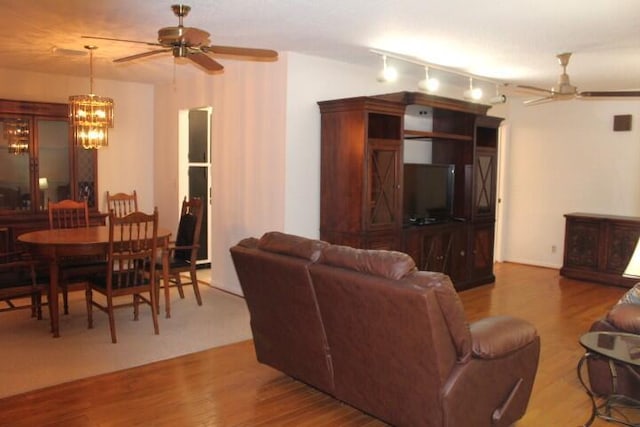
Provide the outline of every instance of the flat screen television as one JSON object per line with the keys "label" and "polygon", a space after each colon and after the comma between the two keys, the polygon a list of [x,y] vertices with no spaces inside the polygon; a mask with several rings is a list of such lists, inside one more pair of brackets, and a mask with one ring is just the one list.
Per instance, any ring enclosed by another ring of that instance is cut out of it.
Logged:
{"label": "flat screen television", "polygon": [[406,224],[423,224],[447,220],[453,218],[453,209],[455,165],[445,164],[418,164],[406,163],[404,166],[403,219]]}

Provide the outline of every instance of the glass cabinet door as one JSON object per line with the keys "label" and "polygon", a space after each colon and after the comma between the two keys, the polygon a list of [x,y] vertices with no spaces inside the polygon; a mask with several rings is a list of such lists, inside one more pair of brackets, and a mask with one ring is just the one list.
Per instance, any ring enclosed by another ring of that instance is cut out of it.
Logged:
{"label": "glass cabinet door", "polygon": [[[2,144],[0,144],[0,211],[13,211],[31,209],[30,176],[31,165],[29,151],[32,139],[29,131],[33,127],[30,119],[21,119],[14,117],[0,118],[0,130],[2,137]],[[20,148],[14,140],[15,132],[22,125],[24,134],[20,142]]]}
{"label": "glass cabinet door", "polygon": [[68,119],[68,106],[64,104],[45,103],[7,100],[0,100],[0,215],[46,212],[48,201],[59,201],[65,199],[81,200],[86,199],[90,208],[96,208],[97,174],[97,157],[96,150],[86,150],[73,145]]}
{"label": "glass cabinet door", "polygon": [[37,119],[36,123],[38,159],[38,174],[36,183],[38,208],[45,211],[49,200],[55,202],[72,198],[72,192],[70,184],[69,127],[67,121],[43,119]]}
{"label": "glass cabinet door", "polygon": [[389,228],[398,225],[401,218],[400,195],[400,172],[402,165],[401,147],[399,142],[377,140],[369,142],[368,165],[369,170],[368,179],[368,203],[369,207],[368,224],[371,229]]}
{"label": "glass cabinet door", "polygon": [[492,217],[495,215],[496,171],[496,150],[491,148],[479,148],[476,149],[476,159],[474,181],[474,217],[483,216]]}

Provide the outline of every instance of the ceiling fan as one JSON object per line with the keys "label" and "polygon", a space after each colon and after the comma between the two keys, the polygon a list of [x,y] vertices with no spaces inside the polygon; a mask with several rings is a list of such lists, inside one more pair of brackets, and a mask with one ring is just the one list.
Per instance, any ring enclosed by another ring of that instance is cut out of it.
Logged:
{"label": "ceiling fan", "polygon": [[544,96],[529,100],[523,102],[527,105],[534,105],[550,101],[561,100],[565,100],[577,98],[595,98],[602,97],[606,98],[617,97],[640,97],[640,90],[610,91],[586,91],[582,92],[578,91],[576,86],[571,85],[569,76],[566,71],[571,55],[571,53],[566,52],[556,55],[559,63],[562,68],[562,73],[559,77],[556,87],[549,89],[545,89],[537,87],[524,85],[518,85],[517,87],[528,91],[532,91],[544,94]]}
{"label": "ceiling fan", "polygon": [[260,61],[277,59],[278,53],[273,50],[227,46],[211,45],[209,38],[210,34],[202,29],[191,27],[184,27],[183,18],[188,15],[192,7],[185,5],[171,5],[173,12],[179,19],[178,26],[165,27],[158,30],[157,42],[150,42],[93,36],[81,36],[86,38],[144,44],[150,46],[159,47],[159,49],[152,50],[116,59],[113,62],[125,62],[167,52],[171,52],[174,57],[186,58],[199,65],[209,72],[218,72],[223,70],[223,66],[211,57],[219,55],[236,59]]}

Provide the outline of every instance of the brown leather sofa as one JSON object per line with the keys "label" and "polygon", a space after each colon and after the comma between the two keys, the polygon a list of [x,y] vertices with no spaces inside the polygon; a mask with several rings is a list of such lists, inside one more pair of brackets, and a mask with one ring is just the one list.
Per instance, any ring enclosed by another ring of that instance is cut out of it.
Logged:
{"label": "brown leather sofa", "polygon": [[[606,396],[613,394],[619,394],[640,400],[640,368],[630,366],[617,361],[602,357],[593,356],[587,359],[589,383],[591,390],[595,395]],[[631,290],[602,318],[595,321],[589,331],[605,331],[624,332],[640,334],[640,305],[637,301],[629,303],[628,296],[639,292],[640,284]]]}
{"label": "brown leather sofa", "polygon": [[405,426],[509,426],[525,414],[538,365],[540,340],[534,327],[524,320],[506,316],[489,317],[468,325],[462,304],[448,277],[439,273],[418,271],[411,257],[399,252],[356,249],[271,231],[259,239],[245,239],[230,249],[233,260],[250,313],[253,336],[258,360],[392,425]]}

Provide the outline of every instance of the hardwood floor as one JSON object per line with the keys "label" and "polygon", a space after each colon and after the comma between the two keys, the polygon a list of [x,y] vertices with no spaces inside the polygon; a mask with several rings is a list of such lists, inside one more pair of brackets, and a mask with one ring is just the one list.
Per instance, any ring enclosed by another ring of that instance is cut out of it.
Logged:
{"label": "hardwood floor", "polygon": [[[0,426],[130,426],[134,425],[173,426],[261,426],[273,425],[310,426],[380,426],[384,424],[272,369],[256,362],[251,340],[140,367],[77,381],[0,400]],[[465,291],[460,294],[470,321],[494,314],[510,314],[529,320],[538,328],[542,344],[540,363],[531,400],[525,417],[517,423],[516,427],[565,426],[582,425],[589,417],[590,403],[576,376],[576,365],[583,352],[577,340],[580,336],[621,297],[626,289],[560,278],[558,270],[504,263],[496,265],[497,281],[493,284]],[[612,425],[597,419],[593,427]]]}

